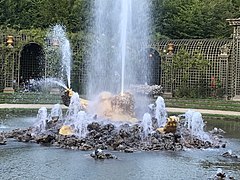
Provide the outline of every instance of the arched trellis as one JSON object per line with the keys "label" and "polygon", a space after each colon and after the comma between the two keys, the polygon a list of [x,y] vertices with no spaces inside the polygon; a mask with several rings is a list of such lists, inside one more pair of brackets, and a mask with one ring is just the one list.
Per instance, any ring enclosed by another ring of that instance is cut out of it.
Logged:
{"label": "arched trellis", "polygon": [[147,61],[148,60],[150,62],[149,65],[151,73],[151,78],[149,84],[152,85],[157,84],[161,84],[161,58],[160,54],[157,49],[153,48],[154,47],[150,47],[147,49],[148,55]]}
{"label": "arched trellis", "polygon": [[40,31],[34,30],[32,31],[28,30],[24,31],[6,30],[8,31],[4,34],[5,33],[0,33],[0,50],[1,54],[0,58],[1,62],[0,67],[1,74],[0,79],[0,89],[1,89],[6,92],[14,92],[14,89],[18,89],[19,81],[20,58],[20,55],[22,50],[24,46],[30,43],[36,43],[43,47],[44,43],[45,32],[38,30]]}
{"label": "arched trellis", "polygon": [[[179,80],[174,83],[168,81],[172,78],[166,73],[164,65],[167,62],[171,63],[174,56],[178,53],[181,48],[184,48],[190,55],[197,51],[202,54],[205,59],[209,62],[210,66],[206,68],[204,77],[205,83],[209,86],[211,86],[212,77],[220,79],[226,95],[230,98],[240,96],[240,89],[239,85],[240,79],[240,74],[235,67],[240,68],[239,49],[239,35],[238,31],[240,26],[234,22],[239,22],[239,19],[230,21],[233,23],[235,30],[234,39],[211,39],[183,40],[185,39],[177,40],[162,40],[156,43],[149,45],[143,44],[141,48],[152,48],[159,52],[161,59],[159,62],[159,66],[161,71],[159,77],[159,83],[161,83],[165,90],[165,92],[173,92],[178,87],[182,85],[179,82],[183,76],[179,72],[177,76]],[[17,79],[19,70],[19,61],[20,53],[25,45],[31,43],[36,43],[43,47],[45,43],[46,31],[36,30],[27,30],[21,31],[8,30],[4,31],[0,31],[0,76],[0,89],[8,87],[13,88],[14,81]],[[76,84],[81,84],[85,82],[84,80],[86,73],[85,63],[82,59],[86,59],[86,55],[90,48],[89,46],[88,39],[84,34],[77,33],[69,35],[72,46],[74,63],[73,76],[76,80]],[[199,80],[199,75],[193,71],[189,70],[190,75],[189,84],[190,86],[194,86]],[[8,35],[13,35],[13,40],[12,47],[7,45],[12,42],[8,40]]]}
{"label": "arched trellis", "polygon": [[[232,39],[220,39],[222,40],[214,39],[198,39],[194,40],[184,39],[179,40],[163,40],[158,43],[153,44],[152,46],[159,51],[163,58],[164,64],[171,64],[174,58],[181,49],[183,49],[191,55],[195,53],[201,54],[203,58],[209,62],[209,66],[204,70],[204,74],[200,75],[196,69],[189,69],[187,73],[189,74],[188,83],[187,85],[191,88],[192,87],[200,86],[199,82],[202,81],[207,85],[208,91],[211,91],[212,80],[221,82],[221,87],[226,95],[230,97],[232,96],[230,89],[233,79],[231,78],[230,65],[233,61],[231,52],[232,46]],[[162,84],[165,92],[173,92],[177,89],[182,86],[181,81],[184,75],[179,70],[178,72],[166,71],[166,67],[162,66]],[[173,81],[173,73],[177,74]]]}
{"label": "arched trellis", "polygon": [[30,43],[25,45],[20,52],[18,66],[15,70],[16,77],[16,86],[18,87],[22,86],[23,88],[26,85],[28,85],[32,83],[28,81],[31,79],[31,80],[36,79],[40,79],[45,76],[46,73],[44,72],[46,71],[45,64],[45,57],[43,47],[36,43],[31,43],[33,42]]}
{"label": "arched trellis", "polygon": [[[156,67],[154,64],[155,69],[152,74],[155,78],[159,80],[157,83],[161,83],[163,85],[165,92],[172,92],[181,85],[177,80],[174,84],[168,81],[171,79],[170,75],[166,73],[164,67],[161,63],[162,61],[171,63],[172,59],[177,52],[182,48],[191,53],[198,51],[208,60],[211,65],[206,69],[206,73],[204,78],[206,84],[211,85],[211,78],[213,77],[220,78],[226,93],[228,96],[232,96],[232,86],[234,79],[231,78],[231,70],[229,65],[234,61],[231,58],[232,40],[228,39],[219,40],[213,39],[202,39],[198,40],[165,40],[155,43],[150,46],[148,46],[149,50],[149,54],[153,53],[154,56],[159,57],[158,65]],[[9,48],[6,42],[7,36],[5,35],[2,39],[1,52],[2,52],[0,57],[2,61],[0,69],[2,75],[0,79],[0,83],[2,88],[10,87],[14,88],[18,88],[20,63],[20,56],[23,49],[27,44],[36,43],[43,47],[44,47],[45,41],[44,43],[45,33],[41,36],[29,35],[19,33],[12,36],[14,40],[13,47]],[[76,79],[79,79],[77,83],[83,83],[83,79],[85,74],[85,68],[84,63],[80,63],[80,65],[75,67],[75,73]],[[81,53],[78,51],[86,51],[85,46],[79,46],[79,43],[75,43],[73,52],[75,56],[81,55],[80,59],[83,59],[82,52]],[[192,73],[190,77],[190,86],[194,86],[198,82],[200,77],[196,73],[194,77],[194,72],[188,72]],[[178,80],[182,79],[181,78],[182,74],[178,74]]]}
{"label": "arched trellis", "polygon": [[[49,59],[46,55],[46,49],[51,49],[51,45],[46,38],[47,32],[40,30],[24,30],[18,31],[11,29],[5,29],[0,31],[0,87],[0,91],[11,92],[18,90],[19,84],[19,79],[20,59],[23,48],[27,45],[32,43],[37,44],[43,48],[45,56],[45,76],[47,76],[49,71],[48,64]],[[89,49],[89,45],[88,41],[89,37],[82,33],[69,33],[68,36],[71,44],[73,55],[72,70],[71,79],[74,85],[74,89],[80,91],[82,88],[82,84],[85,82],[84,79],[86,76],[85,65],[83,62],[84,57]],[[11,36],[12,40],[11,44],[9,46],[8,42],[8,36]]]}
{"label": "arched trellis", "polygon": [[[197,86],[201,78],[203,79],[205,84],[206,84],[207,88],[211,88],[211,82],[213,77],[216,79],[220,79],[222,86],[226,96],[230,97],[234,97],[232,86],[235,80],[231,76],[231,65],[234,60],[232,58],[232,39],[220,39],[222,40],[214,39],[199,39],[195,40],[163,40],[157,43],[149,45],[142,45],[142,48],[149,48],[153,49],[158,52],[161,59],[157,67],[160,67],[159,70],[155,70],[151,75],[159,77],[159,82],[164,88],[165,92],[173,92],[177,88],[181,86],[181,82],[182,75],[179,71],[177,75],[178,79],[173,84],[171,81],[171,75],[167,73],[164,65],[166,62],[171,63],[173,58],[178,52],[182,48],[186,50],[189,54],[193,54],[196,52],[200,53],[210,64],[205,70],[204,75],[198,73],[193,69],[188,72],[190,74],[189,85],[191,87]],[[80,65],[75,67],[77,67],[75,75],[77,75],[78,83],[82,85],[85,83],[86,77],[86,63],[81,61]],[[76,56],[80,50],[81,52],[81,48],[86,48],[82,50],[87,53],[89,47],[85,43],[85,46],[74,46],[74,51]],[[80,59],[83,60],[84,58],[82,53]]]}

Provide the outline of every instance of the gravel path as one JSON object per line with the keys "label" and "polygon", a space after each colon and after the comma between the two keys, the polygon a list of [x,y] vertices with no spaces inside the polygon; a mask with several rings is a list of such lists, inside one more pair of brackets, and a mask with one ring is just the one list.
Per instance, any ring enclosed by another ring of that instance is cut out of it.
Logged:
{"label": "gravel path", "polygon": [[[22,109],[38,109],[42,107],[45,107],[49,109],[53,107],[53,105],[51,104],[0,104],[0,109],[7,109],[11,108]],[[240,112],[230,111],[213,110],[201,109],[191,109],[197,111],[203,114],[212,114],[227,115],[240,116]],[[169,112],[173,112],[184,113],[190,108],[167,108],[168,113]],[[62,109],[66,109],[67,107],[63,105],[61,105],[62,107]]]}
{"label": "gravel path", "polygon": [[[199,112],[203,114],[214,114],[223,115],[227,115],[240,116],[240,112],[230,111],[213,110],[202,109],[192,109],[190,110],[194,110]],[[188,108],[167,108],[167,111],[170,112],[177,112],[184,113],[188,110],[190,109]]]}

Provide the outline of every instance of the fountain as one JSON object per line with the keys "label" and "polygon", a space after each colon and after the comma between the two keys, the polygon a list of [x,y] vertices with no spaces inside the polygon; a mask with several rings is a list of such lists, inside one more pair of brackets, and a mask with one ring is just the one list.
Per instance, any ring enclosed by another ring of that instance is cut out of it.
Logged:
{"label": "fountain", "polygon": [[[45,144],[50,144],[64,148],[84,150],[104,149],[128,152],[141,151],[171,150],[175,151],[184,149],[185,148],[217,148],[227,146],[220,138],[222,137],[217,134],[206,133],[203,129],[204,124],[200,113],[198,112],[189,111],[183,116],[171,116],[166,118],[165,125],[159,127],[156,115],[159,110],[159,107],[165,107],[164,101],[159,101],[163,99],[159,96],[154,104],[155,107],[153,111],[147,112],[143,116],[142,120],[134,118],[134,121],[117,121],[118,117],[116,119],[111,113],[115,115],[123,114],[130,115],[132,112],[131,104],[125,104],[125,102],[129,102],[129,100],[123,100],[121,95],[112,97],[112,96],[108,94],[101,98],[101,102],[96,104],[103,108],[99,114],[93,114],[82,107],[81,102],[78,94],[73,92],[67,114],[62,116],[61,108],[58,104],[54,106],[49,116],[48,117],[46,108],[40,108],[37,117],[37,124],[33,127],[23,130],[14,130],[11,132],[5,134],[5,137],[12,137],[25,142],[35,142]],[[109,109],[110,105],[109,102],[114,105],[115,109]],[[130,93],[128,97],[132,97]]]}
{"label": "fountain", "polygon": [[185,114],[187,122],[187,127],[190,131],[192,137],[195,136],[199,138],[200,140],[207,141],[211,141],[209,136],[204,130],[205,123],[203,121],[201,113],[190,110],[188,110]]}
{"label": "fountain", "polygon": [[[67,86],[64,85],[64,83],[59,83],[58,79],[57,81],[54,81],[53,79],[53,83],[58,83],[58,85],[62,86],[65,88],[70,88],[71,70],[71,61],[72,55],[71,50],[70,43],[66,35],[65,29],[60,25],[55,25],[55,26],[51,28],[47,35],[47,39],[49,39],[50,43],[53,47],[53,48],[57,48],[59,50],[58,54],[59,52],[61,59],[61,65],[59,70],[58,68],[57,71],[61,70],[60,71],[60,73],[57,78],[60,78],[61,81],[63,81],[66,74],[67,82]],[[54,68],[53,66],[57,65],[55,64],[53,64],[52,68]]]}
{"label": "fountain", "polygon": [[[148,83],[150,78],[150,72],[146,58],[147,53],[144,47],[147,47],[149,30],[148,12],[149,8],[147,0],[138,1],[132,0],[117,0],[112,2],[106,1],[95,1],[94,11],[95,13],[95,25],[93,29],[93,34],[95,39],[92,43],[92,50],[90,54],[88,71],[87,95],[90,101],[81,99],[78,94],[70,89],[70,69],[71,53],[69,42],[66,37],[64,29],[58,25],[54,26],[49,33],[48,38],[51,41],[59,45],[61,52],[62,65],[61,69],[62,75],[60,79],[64,81],[63,74],[67,74],[67,86],[57,80],[51,79],[49,81],[64,87],[65,91],[62,97],[65,105],[69,106],[66,116],[63,116],[59,105],[55,105],[48,117],[46,108],[42,107],[39,111],[37,116],[38,122],[35,126],[24,131],[17,133],[15,131],[5,136],[17,138],[23,141],[34,141],[38,143],[46,143],[65,148],[84,150],[102,149],[117,150],[127,152],[133,152],[137,150],[181,150],[184,148],[196,148],[220,147],[222,142],[216,140],[218,135],[212,135],[204,132],[203,128],[204,124],[200,113],[196,112],[186,112],[184,120],[177,116],[167,116],[164,100],[160,95],[149,111],[147,95],[139,95],[139,90],[146,89],[151,94],[159,88],[155,86],[151,88],[146,84],[143,89],[143,84]],[[136,116],[136,105],[142,105],[141,112],[144,113],[142,120]]]}
{"label": "fountain", "polygon": [[166,111],[164,99],[160,96],[159,96],[156,101],[156,110],[155,117],[157,120],[158,126],[160,127],[165,126],[167,119],[167,113]]}
{"label": "fountain", "polygon": [[147,61],[147,45],[149,41],[150,27],[149,2],[146,0],[139,1],[133,0],[117,0],[115,1],[94,1],[94,6],[93,11],[95,19],[93,27],[91,30],[95,38],[91,44],[92,49],[91,50],[90,56],[87,60],[89,64],[88,70],[87,91],[88,99],[93,99],[98,94],[104,91],[110,92],[114,94],[122,94],[134,84],[144,84],[150,77],[150,70],[148,67],[149,63]]}
{"label": "fountain", "polygon": [[44,107],[43,107],[38,110],[36,125],[35,123],[34,127],[37,129],[33,130],[38,133],[42,132],[46,130],[46,123],[48,118],[47,109]]}
{"label": "fountain", "polygon": [[143,128],[143,138],[145,138],[149,136],[149,134],[153,132],[152,119],[151,115],[149,113],[145,113],[143,117],[143,119],[141,123],[141,125]]}
{"label": "fountain", "polygon": [[[29,179],[37,178],[52,179],[78,179],[82,177],[86,179],[111,179],[115,176],[124,179],[160,179],[187,179],[191,177],[197,179],[206,179],[206,168],[196,166],[203,158],[203,152],[196,154],[196,151],[189,151],[173,153],[155,153],[155,151],[176,151],[194,148],[200,149],[226,147],[216,129],[213,133],[204,132],[204,122],[200,112],[188,111],[184,115],[168,116],[163,98],[159,95],[155,102],[148,106],[143,97],[159,93],[159,86],[152,87],[144,85],[149,79],[149,71],[142,67],[148,64],[140,59],[137,63],[134,55],[143,56],[143,49],[137,41],[142,40],[146,43],[148,23],[143,26],[138,26],[140,21],[136,21],[136,13],[140,20],[145,20],[145,15],[139,13],[148,11],[147,0],[121,0],[109,1],[95,1],[95,10],[98,20],[96,24],[96,42],[93,42],[89,73],[88,78],[89,82],[87,88],[89,101],[79,98],[78,94],[70,89],[70,73],[69,69],[65,71],[67,75],[67,85],[55,78],[43,80],[59,85],[65,89],[63,97],[64,104],[69,105],[67,113],[63,114],[60,104],[54,105],[49,115],[45,107],[40,108],[36,119],[37,123],[31,127],[22,130],[18,129],[0,134],[0,145],[6,143],[5,138],[14,138],[22,142],[36,142],[47,146],[33,146],[22,143],[18,149],[14,143],[14,148],[8,148],[6,152],[2,151],[1,167],[3,179],[13,179],[17,177]],[[91,161],[86,157],[86,153],[61,151],[57,148],[48,148],[48,145],[75,150],[94,151],[89,155],[96,159],[117,159],[117,157],[103,151],[114,150],[129,153],[137,151],[154,151],[154,153],[136,153],[131,156],[125,156],[118,152],[121,161],[115,161],[95,163],[91,166]],[[142,116],[137,115],[136,108],[139,104],[143,105]],[[214,158],[212,149],[207,155],[207,163]],[[231,152],[227,152],[223,157],[238,158]],[[216,177],[226,177],[225,172],[218,170]],[[71,58],[66,58],[69,53],[61,58],[68,62]],[[117,18],[117,14],[121,15],[122,21]],[[213,165],[209,164],[212,173]],[[218,162],[216,167],[222,166]],[[168,169],[174,169],[174,173]],[[195,155],[196,160],[192,160]],[[70,46],[61,46],[65,48]]]}
{"label": "fountain", "polygon": [[55,104],[52,109],[51,111],[50,118],[53,120],[59,120],[60,119],[61,121],[62,117],[62,110],[60,106],[60,104]]}
{"label": "fountain", "polygon": [[[33,86],[37,89],[42,90],[42,88],[49,88],[50,86],[51,90],[50,93],[55,94],[59,94],[59,86],[63,89],[70,89],[71,87],[71,65],[72,55],[71,50],[70,43],[66,35],[66,31],[64,27],[60,25],[56,25],[52,27],[51,27],[47,34],[46,38],[47,42],[45,46],[46,59],[48,59],[47,64],[47,66],[48,70],[44,72],[48,72],[42,79],[36,80],[34,81]],[[67,81],[67,83],[64,82]]]}

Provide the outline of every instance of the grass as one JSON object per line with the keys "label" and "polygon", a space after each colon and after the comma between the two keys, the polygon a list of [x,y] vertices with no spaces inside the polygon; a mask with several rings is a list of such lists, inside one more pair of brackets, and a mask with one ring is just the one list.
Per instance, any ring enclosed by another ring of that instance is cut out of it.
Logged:
{"label": "grass", "polygon": [[[239,122],[240,120],[240,116],[232,115],[212,114],[206,114],[202,113],[202,116],[204,120],[221,120],[234,121]],[[182,112],[168,112],[168,116],[183,114]]]}
{"label": "grass", "polygon": [[[230,111],[240,111],[240,101],[225,100],[219,99],[189,99],[177,98],[165,98],[165,101],[166,107],[186,108],[199,109],[219,110]],[[16,92],[12,94],[2,93],[0,93],[0,104],[8,103],[17,104],[54,104],[58,103],[62,104],[61,95],[52,94],[41,92],[30,92],[22,93]]]}
{"label": "grass", "polygon": [[[240,101],[225,100],[219,99],[197,99],[169,98],[165,98],[166,107],[186,108],[197,109],[221,110],[226,111],[240,111]],[[62,104],[61,95],[58,95],[40,92],[30,92],[22,93],[16,92],[12,94],[2,93],[0,93],[0,104],[6,103],[19,104],[54,104],[58,103]],[[213,118],[217,118],[232,119],[236,118],[236,116],[226,115],[217,115],[203,114],[203,116]],[[177,112],[173,113],[171,114],[180,114]],[[27,111],[25,110],[21,110],[25,112]]]}
{"label": "grass", "polygon": [[37,109],[25,109],[17,108],[19,109],[12,108],[10,109],[0,109],[0,119],[3,119],[7,117],[8,116],[14,117],[14,116],[18,117],[19,116],[28,114],[29,115],[36,115],[38,111]]}
{"label": "grass", "polygon": [[[215,110],[236,111],[240,111],[240,101],[236,101],[216,99],[187,99],[165,98],[166,107],[186,108],[195,109],[206,109]],[[31,92],[23,93],[17,93],[17,92],[12,94],[0,93],[0,103],[19,104],[54,104],[58,103],[62,104],[61,95],[57,95],[46,93],[35,93]],[[38,110],[36,109],[11,109],[5,108],[7,109],[0,109],[0,117],[4,118],[5,115],[15,115],[20,116],[18,115],[24,114],[22,115],[31,114],[36,115]],[[202,114],[204,120],[224,120],[231,121],[240,122],[240,116],[227,115],[209,114]],[[179,112],[169,112],[168,115],[173,115],[184,114]]]}
{"label": "grass", "polygon": [[51,104],[62,103],[61,96],[62,95],[56,95],[47,93],[39,92],[28,92],[22,93],[16,92],[12,94],[4,93],[0,93],[0,104],[8,103],[13,104]]}
{"label": "grass", "polygon": [[178,99],[172,98],[170,99],[165,99],[166,107],[186,108],[203,109],[215,110],[232,111],[240,111],[240,101],[225,100],[219,99]]}

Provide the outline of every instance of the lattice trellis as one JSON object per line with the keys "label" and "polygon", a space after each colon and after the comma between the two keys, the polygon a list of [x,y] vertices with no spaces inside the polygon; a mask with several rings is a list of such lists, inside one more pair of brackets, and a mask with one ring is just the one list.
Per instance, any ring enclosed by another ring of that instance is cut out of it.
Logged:
{"label": "lattice trellis", "polygon": [[[214,77],[214,81],[219,80],[221,83],[222,87],[225,91],[229,90],[228,88],[232,80],[229,76],[230,72],[229,71],[229,63],[231,63],[231,59],[232,57],[231,53],[232,45],[232,39],[224,39],[220,40],[212,39],[200,39],[198,40],[164,40],[152,45],[156,49],[160,52],[160,54],[165,62],[171,63],[173,58],[181,48],[185,50],[190,54],[192,54],[195,52],[199,52],[203,57],[205,59],[209,62],[209,66],[204,70],[204,73],[199,73],[199,71],[195,69],[189,69],[187,73],[188,73],[188,87],[194,87],[200,83],[200,82],[206,84],[209,89],[211,88],[211,83]],[[169,73],[163,70],[162,77],[161,81],[165,92],[172,92],[178,88],[183,86],[182,81],[184,75],[181,71],[175,72],[175,76],[173,79],[173,72]],[[169,44],[172,44],[173,48],[169,54]]]}
{"label": "lattice trellis", "polygon": [[[208,61],[210,65],[205,68],[203,72],[199,73],[199,71],[193,68],[187,71],[188,78],[187,85],[189,88],[199,86],[200,82],[206,85],[210,90],[213,78],[220,80],[222,88],[224,89],[225,93],[229,98],[240,97],[240,19],[231,19],[229,21],[230,25],[234,26],[233,39],[203,39],[191,40],[187,39],[175,40],[163,40],[158,43],[155,43],[149,46],[145,45],[141,48],[151,48],[160,54],[159,63],[159,67],[156,66],[152,76],[160,79],[155,82],[160,82],[163,87],[165,92],[173,92],[178,88],[187,84],[182,84],[183,74],[180,69],[173,73],[172,71],[163,66],[164,62],[171,65],[173,58],[181,48],[185,49],[190,54],[197,52],[201,53],[204,59]],[[32,43],[36,43],[43,47],[44,39],[43,36],[41,42],[33,36],[19,33],[14,35],[14,46],[11,50],[6,48],[7,45],[6,40],[8,35],[0,34],[0,87],[1,91],[4,87],[11,86],[17,89],[19,85],[20,61],[21,51],[26,44]],[[87,46],[83,46],[79,40],[80,46],[72,47],[74,56],[78,61],[73,60],[75,67],[72,71],[72,75],[75,82],[81,84],[81,86],[86,83],[86,70],[87,64],[83,62],[84,56],[82,53],[81,57],[77,57],[83,47],[87,50]],[[45,67],[49,64],[45,61]]]}
{"label": "lattice trellis", "polygon": [[236,19],[227,19],[230,25],[234,27],[233,32],[233,45],[232,52],[233,56],[232,58],[233,60],[231,64],[230,63],[229,77],[231,77],[232,81],[230,85],[229,86],[229,92],[231,96],[236,98],[240,98],[240,18]]}
{"label": "lattice trellis", "polygon": [[20,60],[21,52],[24,46],[32,42],[37,43],[42,45],[44,40],[39,37],[39,35],[37,39],[35,36],[22,34],[19,32],[12,31],[13,35],[12,40],[13,40],[12,44],[9,45],[7,41],[9,36],[0,32],[0,61],[1,59],[0,70],[1,74],[0,75],[0,90],[2,90],[5,88],[14,88],[16,91],[19,87],[19,82]]}
{"label": "lattice trellis", "polygon": [[[5,70],[4,72],[5,57],[5,54],[4,53],[0,53],[0,89],[3,89],[5,87],[4,85],[4,81],[5,77],[4,74]],[[0,52],[2,52],[2,50],[0,47]]]}

